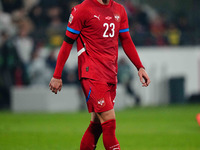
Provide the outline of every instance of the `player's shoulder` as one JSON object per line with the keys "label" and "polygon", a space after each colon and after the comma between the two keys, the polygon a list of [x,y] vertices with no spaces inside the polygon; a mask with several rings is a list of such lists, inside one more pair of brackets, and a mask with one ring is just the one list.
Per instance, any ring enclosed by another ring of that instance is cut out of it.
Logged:
{"label": "player's shoulder", "polygon": [[87,8],[88,6],[88,0],[84,0],[83,2],[77,5],[72,8],[72,12],[76,13],[81,12],[79,13],[84,14],[88,12]]}
{"label": "player's shoulder", "polygon": [[79,4],[73,7],[71,11],[75,13],[83,10],[84,6],[83,8],[82,2],[81,4]]}
{"label": "player's shoulder", "polygon": [[113,5],[116,7],[123,9],[124,9],[124,6],[121,4],[115,1],[113,1]]}
{"label": "player's shoulder", "polygon": [[113,1],[113,5],[115,8],[116,9],[123,12],[124,10],[125,12],[125,9],[123,5],[115,1]]}

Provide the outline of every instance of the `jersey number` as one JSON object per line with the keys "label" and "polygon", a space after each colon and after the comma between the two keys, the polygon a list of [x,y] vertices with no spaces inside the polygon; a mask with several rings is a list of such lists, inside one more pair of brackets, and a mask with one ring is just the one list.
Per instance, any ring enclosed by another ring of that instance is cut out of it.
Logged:
{"label": "jersey number", "polygon": [[[107,24],[109,23],[105,23],[104,22],[103,27],[107,27],[106,28],[104,32],[103,37],[114,37],[115,31],[115,24],[113,23]],[[110,26],[112,33],[107,33],[107,32]]]}

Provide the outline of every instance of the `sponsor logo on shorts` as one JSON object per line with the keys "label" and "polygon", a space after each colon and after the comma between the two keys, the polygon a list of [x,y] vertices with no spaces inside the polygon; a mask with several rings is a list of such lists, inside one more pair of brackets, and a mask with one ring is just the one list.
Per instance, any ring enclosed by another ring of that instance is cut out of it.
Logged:
{"label": "sponsor logo on shorts", "polygon": [[99,99],[97,103],[99,108],[103,108],[105,105],[106,104],[104,98],[100,98],[102,99]]}

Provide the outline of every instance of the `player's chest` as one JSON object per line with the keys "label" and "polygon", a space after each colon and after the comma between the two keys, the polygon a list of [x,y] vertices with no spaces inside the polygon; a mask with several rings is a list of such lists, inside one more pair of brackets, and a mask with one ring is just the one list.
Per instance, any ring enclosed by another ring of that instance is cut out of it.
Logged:
{"label": "player's chest", "polygon": [[118,36],[119,31],[120,27],[121,17],[119,13],[118,12],[111,9],[107,9],[99,8],[98,9],[94,9],[89,13],[88,20],[86,22],[86,27],[89,31],[94,33],[98,33],[104,37],[114,37],[116,35]]}

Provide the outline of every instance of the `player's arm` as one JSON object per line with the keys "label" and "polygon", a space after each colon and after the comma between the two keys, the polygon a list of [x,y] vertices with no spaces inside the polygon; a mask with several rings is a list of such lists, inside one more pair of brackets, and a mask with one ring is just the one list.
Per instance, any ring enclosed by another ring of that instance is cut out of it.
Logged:
{"label": "player's arm", "polygon": [[142,64],[136,49],[134,44],[132,40],[129,32],[128,31],[126,32],[121,32],[119,36],[122,46],[126,54],[131,61],[136,67],[138,70],[138,74],[141,82],[143,86],[147,87],[149,85],[150,81],[150,80],[147,73],[146,72],[143,65]]}
{"label": "player's arm", "polygon": [[119,33],[119,37],[123,48],[126,54],[134,65],[135,65],[138,70],[138,74],[141,82],[144,87],[148,86],[150,82],[150,80],[145,70],[143,65],[142,64],[136,49],[134,44],[131,38],[129,31],[128,19],[127,14],[123,6],[122,5],[121,14],[121,21]]}
{"label": "player's arm", "polygon": [[50,90],[56,94],[57,94],[57,91],[60,91],[62,87],[62,81],[61,79],[62,71],[67,60],[71,50],[74,42],[78,37],[84,25],[85,20],[84,16],[85,14],[82,9],[78,9],[80,5],[78,7],[78,5],[73,8],[70,16],[64,40],[60,49],[57,60],[56,66],[53,77],[52,78],[49,84]]}
{"label": "player's arm", "polygon": [[52,78],[49,84],[50,90],[56,94],[57,94],[57,91],[60,91],[62,87],[62,78],[61,80],[62,73],[65,63],[66,62],[68,58],[74,42],[77,39],[78,35],[79,34],[75,34],[67,30],[65,35],[64,40],[60,49],[57,59],[57,61],[54,73]]}
{"label": "player's arm", "polygon": [[144,68],[144,66],[142,64],[136,49],[134,44],[132,40],[129,32],[122,32],[119,37],[124,51],[133,64],[134,64],[139,71],[140,68]]}

